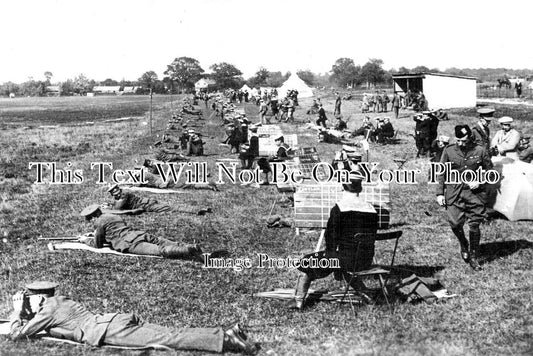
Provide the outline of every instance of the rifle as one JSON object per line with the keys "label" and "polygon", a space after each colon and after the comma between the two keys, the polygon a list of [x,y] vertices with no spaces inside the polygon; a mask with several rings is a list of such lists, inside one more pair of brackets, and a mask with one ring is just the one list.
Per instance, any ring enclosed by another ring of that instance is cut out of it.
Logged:
{"label": "rifle", "polygon": [[78,241],[81,236],[61,236],[59,237],[38,237],[37,241],[38,240],[51,241]]}

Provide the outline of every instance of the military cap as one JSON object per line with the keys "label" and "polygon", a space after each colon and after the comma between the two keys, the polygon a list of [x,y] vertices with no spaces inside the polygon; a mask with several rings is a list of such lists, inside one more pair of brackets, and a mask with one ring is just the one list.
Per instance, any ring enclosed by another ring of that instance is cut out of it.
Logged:
{"label": "military cap", "polygon": [[86,217],[92,215],[98,211],[100,210],[100,205],[96,204],[93,204],[85,208],[81,211],[80,216]]}
{"label": "military cap", "polygon": [[421,112],[423,113],[421,114],[423,114],[427,115],[432,113],[432,111],[426,110]]}
{"label": "military cap", "polygon": [[459,125],[455,126],[455,134],[456,138],[463,138],[467,136],[469,137],[471,134],[471,130],[468,125]]}
{"label": "military cap", "polygon": [[497,121],[501,124],[511,124],[513,122],[513,118],[512,118],[508,116],[505,116],[501,118]]}
{"label": "military cap", "polygon": [[438,140],[442,142],[449,143],[450,137],[445,135],[440,135],[438,138]]}
{"label": "military cap", "polygon": [[529,135],[523,135],[521,138],[521,140],[523,140],[527,142],[530,142],[531,136]]}
{"label": "military cap", "polygon": [[112,191],[120,189],[120,188],[118,184],[115,184],[111,186],[107,191],[107,192],[111,193]]}
{"label": "military cap", "polygon": [[493,108],[481,108],[477,110],[477,113],[482,117],[489,120],[491,119],[495,111],[495,109]]}
{"label": "military cap", "polygon": [[278,136],[273,140],[278,141],[282,141],[283,143],[284,139],[284,136],[282,135]]}
{"label": "military cap", "polygon": [[27,295],[36,295],[41,294],[49,296],[53,296],[58,285],[58,283],[46,281],[37,281],[30,283],[25,286]]}
{"label": "military cap", "polygon": [[188,129],[188,133],[191,134],[191,133],[195,133],[195,130],[193,129]]}

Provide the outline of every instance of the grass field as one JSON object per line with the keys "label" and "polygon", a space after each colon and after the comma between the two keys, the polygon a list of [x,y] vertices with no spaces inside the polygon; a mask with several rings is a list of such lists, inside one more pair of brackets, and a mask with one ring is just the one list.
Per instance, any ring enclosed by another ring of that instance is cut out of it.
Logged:
{"label": "grass field", "polygon": [[[81,302],[94,312],[134,312],[150,322],[179,327],[216,326],[240,319],[249,327],[251,339],[260,343],[264,355],[523,355],[533,353],[533,243],[531,222],[492,221],[482,226],[482,254],[484,271],[476,273],[460,260],[458,244],[445,221],[445,212],[436,205],[433,189],[420,174],[420,185],[393,185],[392,190],[392,226],[404,230],[396,260],[407,275],[435,276],[458,297],[440,303],[411,305],[397,302],[392,313],[383,305],[358,307],[354,318],[349,306],[323,302],[312,305],[302,313],[291,309],[291,303],[252,297],[255,292],[294,287],[299,272],[289,269],[205,269],[193,262],[99,255],[84,252],[50,253],[37,237],[70,236],[92,229],[78,215],[82,208],[92,203],[110,201],[105,189],[95,184],[96,173],[89,166],[92,161],[112,162],[115,168],[131,168],[153,155],[150,147],[157,139],[171,115],[169,97],[155,97],[155,130],[152,138],[145,119],[126,122],[102,122],[97,118],[147,117],[148,97],[100,97],[96,98],[26,98],[0,102],[0,120],[19,124],[0,129],[0,233],[5,242],[0,243],[0,318],[11,313],[11,295],[28,282],[41,279],[60,282],[59,293]],[[179,201],[211,206],[215,212],[204,217],[166,214],[146,214],[126,218],[128,224],[182,242],[199,242],[206,251],[227,247],[235,257],[250,257],[257,266],[257,253],[266,253],[272,257],[297,257],[314,249],[319,231],[309,230],[296,237],[293,229],[267,229],[264,222],[279,194],[272,186],[255,189],[226,183],[219,192],[191,191],[177,195],[157,195],[158,200],[171,203]],[[407,158],[406,169],[427,168],[427,160],[417,159],[412,133],[415,126],[409,112],[402,112],[399,120],[392,121],[399,131],[400,145],[372,146],[370,161],[380,162],[380,168],[396,169],[394,158]],[[13,342],[0,337],[0,355],[112,355],[169,354],[162,352],[123,352],[39,341]],[[85,181],[77,185],[35,185],[35,170],[28,170],[28,162],[53,161],[62,169],[70,161],[73,169],[83,169]],[[338,146],[316,142],[316,134],[303,126],[311,99],[304,99],[296,112],[297,124],[282,126],[285,133],[298,133],[300,146],[316,146],[323,160],[329,162]],[[224,137],[220,123],[211,118],[201,130],[209,136],[205,158],[210,172],[216,175],[215,159],[229,156],[229,149],[218,144]],[[510,115],[516,118],[519,129],[533,130],[531,108],[496,106],[496,116]],[[457,123],[475,123],[475,110],[452,110],[450,121],[440,123],[439,132],[450,134]],[[358,100],[344,101],[342,109],[350,128],[359,127],[362,119]],[[313,283],[313,288],[339,288],[339,284],[330,277]],[[321,93],[322,101],[330,118],[335,98],[329,93]],[[254,121],[257,117],[257,108],[248,104],[244,109]],[[275,205],[272,214],[291,214],[291,209]],[[390,255],[391,245],[377,247],[378,256]],[[91,126],[70,126],[76,120],[97,122]],[[181,355],[200,355],[200,352],[177,352]],[[38,128],[41,124],[62,126],[54,128]],[[211,117],[208,109],[203,117]]]}

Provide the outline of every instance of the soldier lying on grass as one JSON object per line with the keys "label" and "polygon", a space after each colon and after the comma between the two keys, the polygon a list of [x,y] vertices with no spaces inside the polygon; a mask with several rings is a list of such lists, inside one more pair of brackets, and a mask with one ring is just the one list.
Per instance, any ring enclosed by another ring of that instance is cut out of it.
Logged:
{"label": "soldier lying on grass", "polygon": [[147,197],[141,197],[136,195],[131,191],[126,189],[122,189],[115,183],[108,191],[115,200],[111,207],[116,210],[138,210],[141,212],[155,212],[159,213],[164,212],[171,212],[186,213],[199,215],[203,215],[212,211],[209,207],[202,208],[194,207],[183,204],[179,204],[174,206],[159,203],[157,200]]}
{"label": "soldier lying on grass", "polygon": [[[111,245],[112,249],[124,253],[129,253],[143,255],[161,256],[165,258],[178,259],[186,259],[204,263],[203,250],[196,244],[191,245],[187,244],[180,245],[179,243],[160,237],[153,236],[144,231],[134,229],[126,224],[120,216],[109,214],[103,214],[99,206],[95,204],[84,209],[80,214],[88,222],[94,220],[93,224],[95,231],[94,236],[88,235],[81,237],[79,241],[95,248],[102,248],[106,243]],[[211,253],[209,257],[214,258],[229,255],[225,249]]]}
{"label": "soldier lying on grass", "polygon": [[142,322],[135,314],[109,313],[103,315],[95,314],[89,311],[81,304],[71,300],[64,296],[54,296],[57,284],[49,282],[35,282],[26,286],[26,290],[16,293],[13,297],[14,312],[10,318],[10,336],[12,340],[24,340],[44,331],[50,336],[96,346],[106,345],[139,348],[153,348],[183,350],[198,350],[214,352],[224,352],[229,351],[253,354],[257,352],[257,346],[247,341],[247,336],[238,322],[225,329],[220,327],[210,328],[170,328],[154,324]]}

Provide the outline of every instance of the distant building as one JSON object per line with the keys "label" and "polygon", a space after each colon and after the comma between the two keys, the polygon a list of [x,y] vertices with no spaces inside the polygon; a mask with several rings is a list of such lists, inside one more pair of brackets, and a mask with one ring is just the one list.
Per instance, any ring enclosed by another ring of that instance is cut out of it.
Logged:
{"label": "distant building", "polygon": [[476,77],[461,76],[437,73],[404,73],[402,74],[393,74],[394,88],[395,92],[405,93],[409,89],[413,94],[422,91],[427,101],[430,109],[449,108],[475,107],[477,99],[476,82]]}
{"label": "distant building", "polygon": [[93,92],[96,94],[109,95],[111,94],[118,95],[120,90],[120,86],[96,86],[93,88]]}
{"label": "distant building", "polygon": [[60,94],[60,87],[59,85],[56,85],[52,86],[46,86],[45,91],[47,96],[55,96],[55,95],[59,96]]}
{"label": "distant building", "polygon": [[210,79],[206,79],[202,78],[195,83],[195,91],[199,92],[197,91],[207,90],[210,85],[215,85],[216,83],[214,80]]}

